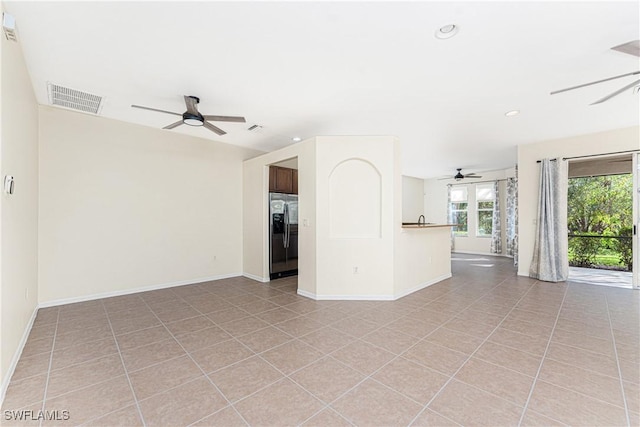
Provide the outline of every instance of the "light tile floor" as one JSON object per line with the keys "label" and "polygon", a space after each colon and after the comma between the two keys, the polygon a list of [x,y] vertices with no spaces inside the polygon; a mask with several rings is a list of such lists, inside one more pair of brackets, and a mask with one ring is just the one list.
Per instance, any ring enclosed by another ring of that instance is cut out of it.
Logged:
{"label": "light tile floor", "polygon": [[[296,278],[281,279],[265,285],[242,277],[40,310],[4,400],[2,425],[166,425],[305,425],[309,426],[558,425],[603,426],[640,425],[640,291],[571,283],[550,284],[516,276],[510,259],[454,255],[453,277],[395,302],[349,301],[313,301],[296,295]],[[69,420],[16,422],[7,418],[7,410],[43,410],[64,417],[68,410]]]}

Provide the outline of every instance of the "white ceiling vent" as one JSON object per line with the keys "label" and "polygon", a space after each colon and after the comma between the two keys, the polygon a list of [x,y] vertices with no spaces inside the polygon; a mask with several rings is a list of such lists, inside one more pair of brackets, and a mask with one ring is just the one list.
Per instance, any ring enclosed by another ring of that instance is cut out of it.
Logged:
{"label": "white ceiling vent", "polygon": [[61,86],[51,83],[47,83],[48,89],[49,101],[51,105],[56,105],[75,110],[94,114],[98,114],[101,110],[103,97],[76,90]]}

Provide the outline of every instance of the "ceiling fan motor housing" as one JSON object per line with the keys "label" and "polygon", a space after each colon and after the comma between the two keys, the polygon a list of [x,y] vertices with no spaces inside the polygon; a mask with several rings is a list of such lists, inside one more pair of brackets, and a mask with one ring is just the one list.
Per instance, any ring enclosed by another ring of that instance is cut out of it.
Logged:
{"label": "ceiling fan motor housing", "polygon": [[201,114],[197,114],[197,115],[187,112],[186,112],[182,114],[183,119],[183,123],[184,123],[191,126],[203,126],[204,122],[204,118]]}

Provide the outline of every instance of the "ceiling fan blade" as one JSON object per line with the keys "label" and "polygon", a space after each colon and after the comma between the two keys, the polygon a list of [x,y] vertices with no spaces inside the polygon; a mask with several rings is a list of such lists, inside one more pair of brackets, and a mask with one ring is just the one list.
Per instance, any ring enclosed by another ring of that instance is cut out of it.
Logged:
{"label": "ceiling fan blade", "polygon": [[589,105],[595,105],[606,101],[618,95],[636,85],[640,84],[640,80],[638,80],[626,86],[596,101]]}
{"label": "ceiling fan blade", "polygon": [[576,86],[563,89],[551,92],[550,94],[552,95],[572,90],[593,85],[612,80],[633,75],[635,75],[640,74],[640,71],[636,71],[634,72],[628,73],[608,78],[588,83],[583,84]]}
{"label": "ceiling fan blade", "polygon": [[162,128],[165,129],[172,129],[183,124],[183,122],[181,119],[180,121],[173,123]]}
{"label": "ceiling fan blade", "polygon": [[187,109],[187,112],[194,115],[199,115],[199,113],[197,107],[198,102],[198,98],[192,96],[188,96],[184,95],[184,98]]}
{"label": "ceiling fan blade", "polygon": [[610,48],[613,50],[632,55],[640,57],[640,40],[635,40]]}
{"label": "ceiling fan blade", "polygon": [[148,110],[158,112],[170,114],[180,116],[182,116],[182,114],[164,110],[153,108],[136,105],[131,105],[131,107],[136,108]]}
{"label": "ceiling fan blade", "polygon": [[221,136],[226,134],[226,132],[219,128],[206,121],[203,122],[204,127],[208,129]]}
{"label": "ceiling fan blade", "polygon": [[466,177],[477,175],[477,173],[469,173],[467,174],[463,175]]}
{"label": "ceiling fan blade", "polygon": [[215,121],[232,122],[238,122],[245,123],[246,121],[244,117],[236,116],[229,116],[209,115],[204,115],[205,120]]}
{"label": "ceiling fan blade", "polygon": [[452,177],[446,177],[444,178],[440,178],[436,180],[446,180],[455,179]]}
{"label": "ceiling fan blade", "polygon": [[479,179],[483,177],[481,176],[474,175],[472,176],[466,175],[465,174],[464,179]]}

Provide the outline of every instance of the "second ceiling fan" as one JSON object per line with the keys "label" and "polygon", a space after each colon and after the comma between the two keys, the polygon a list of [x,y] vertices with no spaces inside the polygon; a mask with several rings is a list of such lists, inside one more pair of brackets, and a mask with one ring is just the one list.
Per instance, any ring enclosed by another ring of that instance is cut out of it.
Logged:
{"label": "second ceiling fan", "polygon": [[464,179],[479,179],[483,177],[481,176],[480,176],[475,173],[470,173],[463,175],[461,172],[462,168],[456,168],[457,173],[452,177],[440,178],[439,180],[455,179],[456,181],[460,181]]}
{"label": "second ceiling fan", "polygon": [[163,129],[172,129],[184,124],[191,126],[202,126],[219,135],[226,135],[225,131],[208,122],[211,121],[238,122],[242,123],[246,122],[245,117],[235,116],[203,115],[198,111],[197,106],[201,100],[197,97],[184,95],[184,99],[187,110],[182,114],[165,110],[136,105],[131,105],[131,107],[164,113],[180,116],[183,118],[176,122],[163,127]]}

